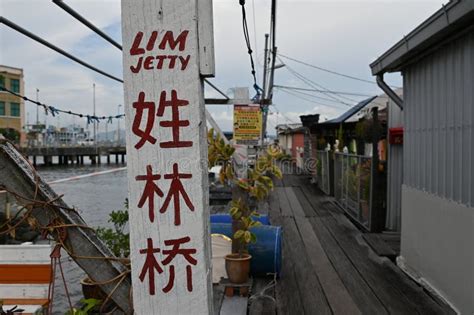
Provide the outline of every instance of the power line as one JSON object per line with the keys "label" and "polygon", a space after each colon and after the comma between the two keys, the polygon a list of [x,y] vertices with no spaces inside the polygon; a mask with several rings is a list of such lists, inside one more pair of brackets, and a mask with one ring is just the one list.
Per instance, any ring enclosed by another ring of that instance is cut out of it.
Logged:
{"label": "power line", "polygon": [[288,117],[282,112],[281,112],[275,104],[272,104],[270,105],[275,107],[276,110],[277,108],[278,113],[277,111],[277,115],[280,114],[288,121],[292,123],[298,123],[296,122],[292,119]]}
{"label": "power line", "polygon": [[[318,101],[320,100],[332,102],[336,102],[332,100],[327,98],[321,97],[308,93],[296,90],[294,90],[280,89],[282,88],[278,89],[284,92],[291,92],[289,93],[293,95],[296,94],[307,96],[311,98],[317,99]],[[338,107],[342,106],[338,104],[327,104],[327,106],[340,106]],[[347,107],[351,107],[354,105],[342,104],[343,105]]]}
{"label": "power line", "polygon": [[329,90],[313,89],[289,86],[281,85],[274,85],[275,88],[279,88],[283,89],[294,90],[305,91],[323,93],[330,93],[340,95],[349,95],[354,96],[369,97],[374,95],[358,93],[350,92],[346,92]]}
{"label": "power line", "polygon": [[247,47],[250,60],[251,68],[251,73],[253,78],[254,84],[253,86],[259,96],[261,89],[257,84],[255,66],[252,53],[253,53],[251,46],[247,20],[246,13],[245,4],[245,0],[239,0],[239,4],[241,5],[242,11],[242,21],[243,31],[245,42]]}
{"label": "power line", "polygon": [[62,113],[87,119],[87,123],[100,122],[100,120],[107,120],[108,123],[112,123],[112,119],[119,119],[124,118],[125,114],[109,116],[100,116],[85,114],[59,109],[53,106],[48,105],[31,99],[25,96],[19,94],[3,87],[0,87],[0,91],[4,91],[21,98],[26,101],[30,102],[44,109],[47,116],[49,112],[53,117]]}
{"label": "power line", "polygon": [[345,74],[341,73],[318,66],[310,64],[300,60],[278,53],[278,55],[282,57],[307,66],[310,67],[329,73],[343,77],[363,82],[377,85],[377,83],[376,82],[360,78]]}
{"label": "power line", "polygon": [[3,17],[0,17],[0,22],[13,29],[32,39],[45,46],[78,63],[89,69],[94,71],[113,80],[123,83],[123,80],[118,78],[99,69],[93,66],[70,54],[58,47],[45,40],[23,28],[9,20]]}
{"label": "power line", "polygon": [[342,107],[341,105],[331,104],[324,104],[319,102],[315,102],[315,101],[306,97],[302,96],[298,94],[293,91],[283,90],[281,89],[280,91],[296,97],[303,100],[308,102],[314,105],[322,106],[326,107],[335,108],[346,110],[347,108]]}
{"label": "power line", "polygon": [[[290,67],[290,66],[286,65],[285,68],[296,77],[303,82],[309,86],[315,89],[316,89],[320,88],[324,90],[321,92],[335,101],[341,103],[345,105],[351,105],[340,99],[343,96],[338,95],[340,98],[335,97],[333,94],[327,91],[331,91],[330,90],[323,86],[307,78]],[[354,100],[350,100],[356,102],[358,102]]]}

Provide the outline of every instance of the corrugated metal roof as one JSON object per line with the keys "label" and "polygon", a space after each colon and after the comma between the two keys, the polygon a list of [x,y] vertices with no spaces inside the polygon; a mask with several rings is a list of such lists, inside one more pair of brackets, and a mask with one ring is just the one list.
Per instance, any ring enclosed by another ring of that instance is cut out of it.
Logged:
{"label": "corrugated metal roof", "polygon": [[338,117],[334,119],[328,120],[319,124],[319,125],[330,124],[337,124],[342,123],[344,122],[357,113],[374,100],[377,96],[374,96],[360,102],[356,105],[352,107],[347,111]]}

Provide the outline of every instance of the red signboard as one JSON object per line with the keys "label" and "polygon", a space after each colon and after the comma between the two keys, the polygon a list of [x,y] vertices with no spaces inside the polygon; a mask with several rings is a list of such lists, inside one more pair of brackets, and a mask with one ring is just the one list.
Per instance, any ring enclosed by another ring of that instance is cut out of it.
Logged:
{"label": "red signboard", "polygon": [[395,128],[389,128],[389,143],[393,145],[399,145],[403,144],[403,127],[397,127]]}

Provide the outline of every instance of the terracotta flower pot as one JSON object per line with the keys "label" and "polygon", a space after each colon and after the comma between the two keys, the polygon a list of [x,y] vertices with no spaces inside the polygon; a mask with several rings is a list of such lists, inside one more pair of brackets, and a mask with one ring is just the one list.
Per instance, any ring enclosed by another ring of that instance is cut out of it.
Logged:
{"label": "terracotta flower pot", "polygon": [[242,254],[242,257],[238,254],[230,254],[225,256],[225,265],[227,274],[229,279],[232,283],[239,284],[247,282],[249,278],[250,266],[250,261],[252,256],[248,254]]}

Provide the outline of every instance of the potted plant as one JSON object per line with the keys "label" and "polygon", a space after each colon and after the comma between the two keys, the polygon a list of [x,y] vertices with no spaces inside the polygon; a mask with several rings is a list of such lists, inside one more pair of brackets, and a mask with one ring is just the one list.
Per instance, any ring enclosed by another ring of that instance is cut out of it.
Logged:
{"label": "potted plant", "polygon": [[257,241],[256,235],[249,230],[262,224],[258,221],[254,220],[254,218],[259,216],[256,211],[250,211],[249,207],[240,200],[232,201],[231,206],[230,213],[233,219],[239,221],[239,229],[234,233],[233,240],[234,242],[238,242],[238,252],[230,254],[225,257],[225,266],[230,282],[238,284],[248,282],[248,277],[250,270],[250,261],[252,257],[247,250],[248,245]]}
{"label": "potted plant", "polygon": [[221,166],[219,177],[222,184],[233,186],[233,198],[229,212],[233,219],[234,234],[232,239],[233,243],[233,253],[226,256],[226,269],[230,281],[234,283],[245,283],[249,276],[251,255],[248,254],[248,244],[257,242],[257,236],[250,230],[260,225],[260,222],[254,219],[259,216],[257,210],[252,210],[249,204],[251,200],[262,200],[267,197],[273,186],[272,175],[281,178],[282,175],[280,169],[274,164],[275,158],[281,155],[279,151],[272,148],[268,149],[266,153],[260,155],[257,160],[253,169],[247,170],[245,178],[238,178],[234,165],[233,154],[235,150],[230,144],[226,144],[219,134],[216,134],[213,129],[210,129],[208,135],[208,154],[210,167],[217,165]]}

